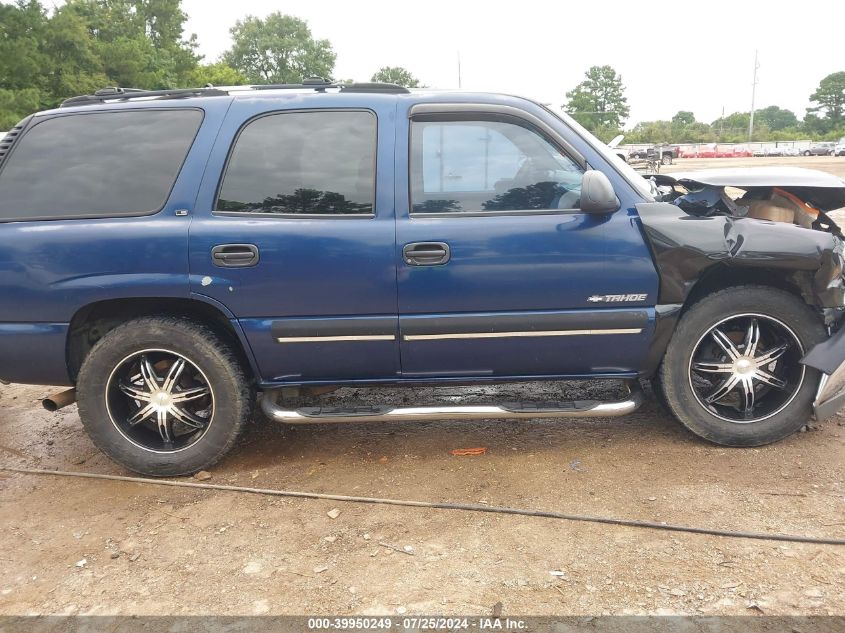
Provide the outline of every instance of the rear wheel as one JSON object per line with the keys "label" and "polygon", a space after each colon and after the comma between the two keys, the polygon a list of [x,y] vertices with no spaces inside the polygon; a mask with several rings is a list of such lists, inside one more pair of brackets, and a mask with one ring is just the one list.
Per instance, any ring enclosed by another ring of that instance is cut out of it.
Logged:
{"label": "rear wheel", "polygon": [[80,417],[92,441],[112,459],[129,469],[146,475],[167,476],[190,474],[215,463],[232,447],[252,411],[254,393],[242,367],[230,349],[207,327],[182,319],[167,317],[145,317],[128,322],[111,331],[96,344],[82,364],[77,385]]}
{"label": "rear wheel", "polygon": [[811,154],[811,152],[807,150],[803,152],[804,157],[805,156],[810,156]]}
{"label": "rear wheel", "polygon": [[819,319],[805,303],[785,291],[762,286],[742,286],[719,291],[699,301],[688,310],[679,324],[668,347],[659,375],[662,393],[671,412],[692,432],[714,443],[731,446],[755,446],[777,441],[798,430],[810,419],[819,376],[817,371],[800,364],[800,360],[811,347],[825,338],[826,334]]}
{"label": "rear wheel", "polygon": [[663,165],[671,165],[673,161],[673,159],[672,155],[667,153],[668,154],[663,154],[661,161]]}

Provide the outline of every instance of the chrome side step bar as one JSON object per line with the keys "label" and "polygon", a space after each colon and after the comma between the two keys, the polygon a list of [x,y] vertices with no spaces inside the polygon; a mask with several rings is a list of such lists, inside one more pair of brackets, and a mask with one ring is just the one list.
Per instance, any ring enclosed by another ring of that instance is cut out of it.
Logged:
{"label": "chrome side step bar", "polygon": [[419,421],[438,420],[491,419],[520,419],[606,417],[626,415],[636,410],[644,401],[644,395],[638,381],[625,381],[630,395],[623,400],[606,402],[589,401],[556,402],[543,404],[510,402],[499,405],[479,405],[412,407],[383,407],[365,406],[343,407],[305,407],[297,409],[286,409],[277,402],[278,389],[266,391],[261,398],[261,409],[270,419],[289,424],[352,423],[363,423],[414,420]]}

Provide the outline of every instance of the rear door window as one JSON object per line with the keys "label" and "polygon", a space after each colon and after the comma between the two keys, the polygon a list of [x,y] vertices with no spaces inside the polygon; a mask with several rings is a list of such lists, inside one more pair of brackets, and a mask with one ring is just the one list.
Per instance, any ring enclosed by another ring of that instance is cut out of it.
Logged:
{"label": "rear door window", "polygon": [[165,204],[203,118],[202,112],[194,109],[164,110],[146,110],[85,113],[53,117],[37,123],[18,140],[0,172],[0,221],[144,215],[160,211]]}
{"label": "rear door window", "polygon": [[374,211],[377,123],[375,115],[369,111],[313,111],[270,114],[253,120],[244,127],[234,144],[215,208],[219,212],[280,215],[310,215],[331,216],[372,215]]}

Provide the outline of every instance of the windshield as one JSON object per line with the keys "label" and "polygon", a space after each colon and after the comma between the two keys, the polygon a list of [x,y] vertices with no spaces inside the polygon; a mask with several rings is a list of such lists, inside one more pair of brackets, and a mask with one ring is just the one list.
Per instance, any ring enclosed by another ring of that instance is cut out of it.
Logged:
{"label": "windshield", "polygon": [[618,156],[605,144],[600,141],[592,134],[567,114],[557,112],[543,105],[544,109],[573,129],[594,149],[604,157],[646,200],[651,201],[655,200],[650,182],[640,174]]}

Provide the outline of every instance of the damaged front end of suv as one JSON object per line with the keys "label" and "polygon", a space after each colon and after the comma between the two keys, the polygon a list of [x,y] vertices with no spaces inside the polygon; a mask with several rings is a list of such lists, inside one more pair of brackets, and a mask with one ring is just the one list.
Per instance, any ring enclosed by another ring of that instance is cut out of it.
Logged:
{"label": "damaged front end of suv", "polygon": [[720,169],[649,176],[658,202],[636,205],[660,278],[660,305],[683,306],[700,283],[722,284],[736,278],[756,280],[784,287],[801,296],[805,303],[817,310],[830,336],[807,352],[801,360],[802,364],[817,369],[822,375],[813,407],[816,420],[827,419],[845,405],[845,303],[845,243],[840,229],[831,215],[837,209],[845,208],[845,181],[831,174],[800,168],[754,168],[750,169]]}

